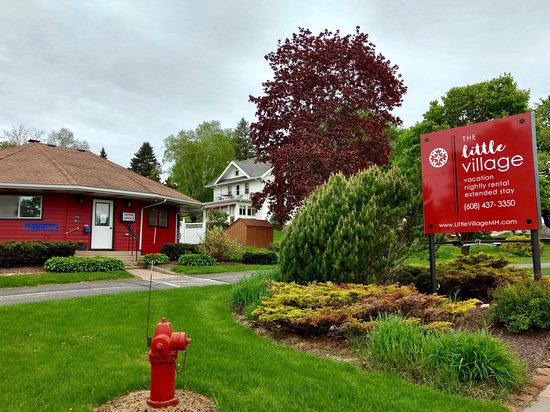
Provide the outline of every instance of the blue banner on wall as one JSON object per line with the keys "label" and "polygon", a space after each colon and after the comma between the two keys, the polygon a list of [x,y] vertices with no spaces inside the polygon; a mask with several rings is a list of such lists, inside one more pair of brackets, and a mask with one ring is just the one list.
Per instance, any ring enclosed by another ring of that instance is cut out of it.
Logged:
{"label": "blue banner on wall", "polygon": [[25,223],[24,226],[24,230],[27,231],[59,231],[59,224],[47,223]]}

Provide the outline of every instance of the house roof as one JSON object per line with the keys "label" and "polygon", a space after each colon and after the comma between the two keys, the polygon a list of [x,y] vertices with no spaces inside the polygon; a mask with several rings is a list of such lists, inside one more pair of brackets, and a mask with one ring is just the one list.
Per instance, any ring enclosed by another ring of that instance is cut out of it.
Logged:
{"label": "house roof", "polygon": [[55,146],[39,143],[29,143],[24,145],[7,148],[0,150],[0,189],[24,189],[55,190],[140,198],[154,202],[166,199],[168,203],[191,206],[200,208],[201,203],[194,199],[164,185],[142,176],[119,165],[94,154],[89,151]]}
{"label": "house roof", "polygon": [[[206,187],[212,187],[218,184],[223,184],[254,179],[258,179],[262,177],[273,168],[270,163],[256,162],[255,158],[237,161],[231,161],[221,174],[211,181]],[[223,177],[232,165],[240,170],[243,174],[242,176],[226,178],[224,179]]]}

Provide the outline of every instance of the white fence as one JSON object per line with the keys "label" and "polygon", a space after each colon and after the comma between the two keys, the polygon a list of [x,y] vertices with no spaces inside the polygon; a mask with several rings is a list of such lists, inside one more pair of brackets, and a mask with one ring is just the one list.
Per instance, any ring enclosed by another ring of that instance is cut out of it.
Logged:
{"label": "white fence", "polygon": [[180,225],[180,232],[179,243],[184,243],[197,244],[202,243],[205,237],[206,229],[206,221],[198,223],[187,223],[183,220]]}

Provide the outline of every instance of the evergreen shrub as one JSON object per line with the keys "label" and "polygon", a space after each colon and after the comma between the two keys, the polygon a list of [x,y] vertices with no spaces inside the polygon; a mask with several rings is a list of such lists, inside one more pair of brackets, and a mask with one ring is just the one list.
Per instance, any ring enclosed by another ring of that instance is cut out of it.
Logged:
{"label": "evergreen shrub", "polygon": [[180,243],[166,243],[161,247],[160,253],[167,255],[171,261],[177,261],[180,255],[192,253],[199,253],[199,245],[194,244]]}
{"label": "evergreen shrub", "polygon": [[4,242],[0,243],[0,267],[7,267],[21,265],[42,264],[47,260],[52,257],[58,256],[62,257],[73,256],[78,247],[78,243],[70,241],[44,241],[34,240],[32,241],[18,241]]}
{"label": "evergreen shrub", "polygon": [[[437,280],[439,286],[438,293],[457,298],[475,298],[486,302],[490,300],[492,291],[499,287],[509,284],[516,283],[524,279],[528,279],[531,275],[528,269],[509,266],[510,261],[502,255],[492,255],[482,252],[465,256],[460,255],[453,259],[437,264],[436,272]],[[414,284],[419,291],[425,293],[431,293],[431,279],[429,267],[417,265],[406,265],[400,271],[400,275],[395,279],[402,285]]]}
{"label": "evergreen shrub", "polygon": [[178,264],[184,266],[212,266],[216,264],[215,259],[207,255],[203,254],[185,254],[180,256],[178,260]]}
{"label": "evergreen shrub", "polygon": [[393,282],[409,251],[418,210],[418,193],[408,180],[396,169],[385,169],[374,166],[347,179],[341,174],[332,175],[326,183],[315,190],[305,202],[303,208],[295,217],[282,241],[280,255],[281,272],[284,279],[301,283],[317,281],[351,282],[358,283],[381,282]]}
{"label": "evergreen shrub", "polygon": [[442,263],[437,266],[437,277],[440,288],[437,292],[451,296],[456,296],[462,298],[476,298],[486,302],[490,300],[492,291],[502,286],[513,283],[517,283],[523,279],[528,279],[531,275],[528,269],[509,266],[510,261],[505,257],[501,255],[492,255],[481,252],[474,255],[460,255],[456,258]]}
{"label": "evergreen shrub", "polygon": [[413,286],[346,284],[338,285],[330,282],[324,283],[312,283],[308,285],[299,285],[295,283],[277,282],[269,282],[266,296],[252,314],[259,322],[271,327],[285,327],[301,331],[319,334],[330,332],[335,335],[341,335],[350,332],[354,333],[367,331],[379,314],[386,313],[398,313],[426,324],[438,323],[439,328],[443,321],[446,325],[475,307],[480,302],[476,299],[462,302],[452,302],[441,296],[418,293]]}
{"label": "evergreen shrub", "polygon": [[115,258],[105,257],[88,257],[72,256],[70,257],[54,257],[47,260],[44,264],[44,268],[49,271],[54,272],[72,273],[73,272],[96,272],[117,271],[124,270],[125,266],[123,262]]}
{"label": "evergreen shrub", "polygon": [[547,280],[535,281],[530,278],[516,284],[510,285],[497,289],[493,295],[494,301],[491,306],[489,314],[491,319],[495,322],[503,325],[510,331],[516,333],[522,332],[531,329],[541,329],[546,330],[550,329],[550,284]]}
{"label": "evergreen shrub", "polygon": [[142,256],[141,258],[141,262],[146,265],[151,265],[153,262],[153,257],[154,259],[154,264],[156,265],[168,263],[170,260],[169,256],[165,254],[161,253],[157,253],[155,254],[147,254]]}

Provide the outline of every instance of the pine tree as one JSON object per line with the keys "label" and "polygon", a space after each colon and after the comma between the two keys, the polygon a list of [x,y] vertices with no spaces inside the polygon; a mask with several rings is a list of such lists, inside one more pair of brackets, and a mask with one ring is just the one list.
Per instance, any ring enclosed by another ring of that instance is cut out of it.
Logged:
{"label": "pine tree", "polygon": [[108,159],[107,154],[104,147],[102,147],[100,153],[100,157],[104,159]]}
{"label": "pine tree", "polygon": [[243,118],[242,118],[235,129],[234,134],[234,145],[236,157],[237,160],[244,160],[256,157],[255,156],[255,149],[250,136],[250,127],[248,122]]}
{"label": "pine tree", "polygon": [[403,263],[411,246],[412,229],[416,220],[414,214],[417,209],[418,196],[413,185],[395,169],[386,170],[376,166],[348,178],[341,174],[335,174],[326,183],[315,190],[305,202],[303,208],[294,218],[281,245],[279,264],[284,280],[300,283],[329,281],[363,283],[378,282],[383,283],[392,282]]}
{"label": "pine tree", "polygon": [[152,147],[148,142],[144,142],[140,148],[135,154],[133,159],[131,161],[129,169],[141,175],[149,178],[158,182],[160,182],[160,164],[157,160]]}

